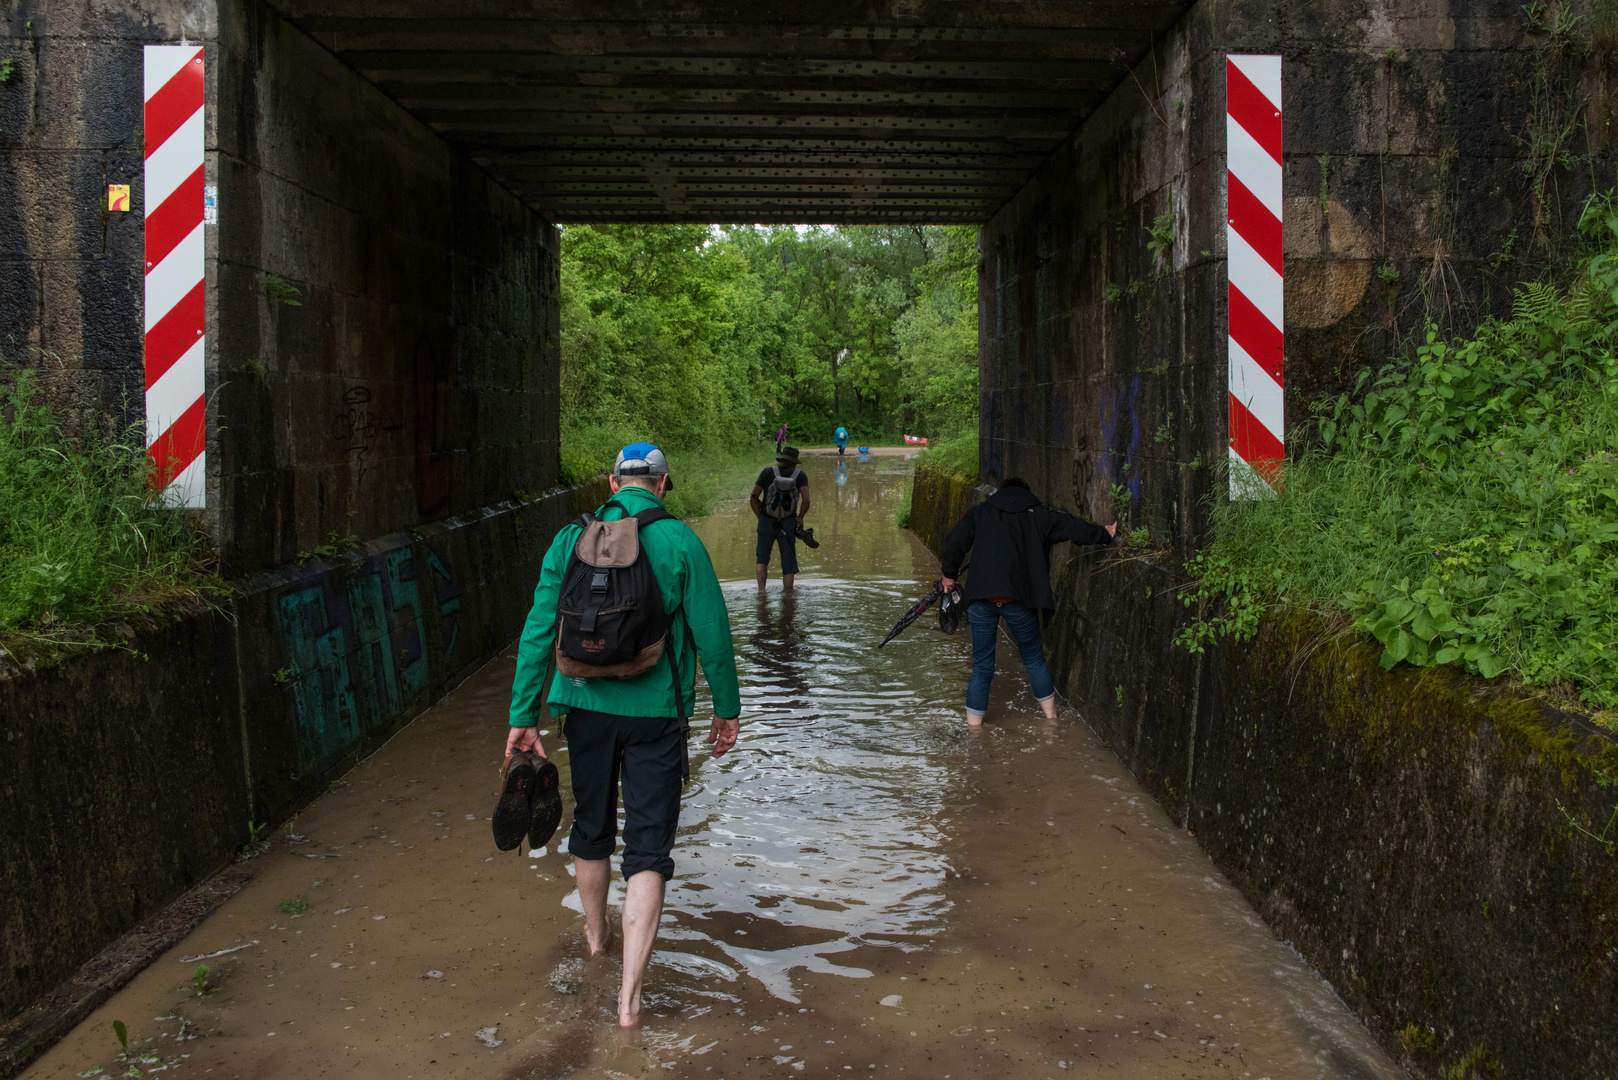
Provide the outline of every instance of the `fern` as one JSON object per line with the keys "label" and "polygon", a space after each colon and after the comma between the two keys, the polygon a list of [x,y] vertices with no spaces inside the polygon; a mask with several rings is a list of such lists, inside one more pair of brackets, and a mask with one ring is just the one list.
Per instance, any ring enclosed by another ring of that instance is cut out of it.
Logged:
{"label": "fern", "polygon": [[1563,312],[1564,299],[1561,290],[1555,286],[1541,282],[1525,282],[1513,296],[1512,319],[1538,323]]}

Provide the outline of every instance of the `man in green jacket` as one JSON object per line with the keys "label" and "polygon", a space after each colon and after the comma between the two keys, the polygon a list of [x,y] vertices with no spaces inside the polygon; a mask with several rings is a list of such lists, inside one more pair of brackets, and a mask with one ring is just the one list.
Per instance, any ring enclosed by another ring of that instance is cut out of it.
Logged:
{"label": "man in green jacket", "polygon": [[[570,838],[591,956],[602,953],[610,939],[607,904],[620,784],[625,814],[624,838],[623,977],[618,1003],[618,1024],[629,1027],[639,1020],[642,983],[659,924],[666,884],[675,869],[670,855],[675,837],[686,758],[686,727],[679,718],[669,666],[662,662],[632,678],[566,678],[556,671],[549,680],[548,699],[552,715],[564,716],[575,808]],[[697,536],[680,520],[662,520],[647,525],[639,535],[671,621],[668,645],[680,677],[682,702],[694,701],[695,669],[700,661],[712,695],[714,714],[708,739],[717,758],[738,740],[740,699],[728,614],[710,558]],[[582,529],[576,523],[563,527],[549,548],[520,644],[512,697],[507,755],[522,750],[544,753],[535,730],[542,704],[542,686],[555,644],[558,598],[562,577]],[[620,451],[610,481],[615,500],[632,514],[658,506],[672,483],[663,451],[648,443],[635,443]],[[623,516],[616,508],[596,510],[607,521]]]}

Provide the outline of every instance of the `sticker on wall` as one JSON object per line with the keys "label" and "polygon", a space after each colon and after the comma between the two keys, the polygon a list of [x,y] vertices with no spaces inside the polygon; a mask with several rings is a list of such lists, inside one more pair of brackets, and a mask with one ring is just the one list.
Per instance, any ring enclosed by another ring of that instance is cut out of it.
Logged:
{"label": "sticker on wall", "polygon": [[218,189],[216,185],[205,185],[203,191],[203,224],[208,225],[218,225],[217,197]]}
{"label": "sticker on wall", "polygon": [[144,46],[145,373],[146,436],[152,487],[165,491],[172,504],[195,508],[205,506],[205,365],[203,204],[204,196],[204,72],[201,46]]}
{"label": "sticker on wall", "polygon": [[130,204],[131,196],[130,184],[109,184],[107,189],[106,202],[106,210],[110,212],[128,212],[131,208]]}
{"label": "sticker on wall", "polygon": [[1284,355],[1282,208],[1282,127],[1281,56],[1269,55],[1228,55],[1227,60],[1227,242],[1228,291],[1228,391],[1230,494],[1233,499],[1273,496],[1284,452],[1283,379]]}

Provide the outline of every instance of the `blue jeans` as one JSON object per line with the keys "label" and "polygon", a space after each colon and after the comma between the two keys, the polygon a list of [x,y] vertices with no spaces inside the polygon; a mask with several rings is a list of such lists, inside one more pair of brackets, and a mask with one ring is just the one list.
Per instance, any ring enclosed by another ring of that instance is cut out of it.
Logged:
{"label": "blue jeans", "polygon": [[1055,694],[1054,683],[1044,656],[1037,610],[1015,603],[994,603],[980,599],[968,606],[967,615],[972,637],[973,667],[966,697],[966,709],[979,716],[986,712],[990,686],[995,673],[996,649],[999,619],[1003,618],[1017,645],[1035,697],[1040,703],[1048,700]]}

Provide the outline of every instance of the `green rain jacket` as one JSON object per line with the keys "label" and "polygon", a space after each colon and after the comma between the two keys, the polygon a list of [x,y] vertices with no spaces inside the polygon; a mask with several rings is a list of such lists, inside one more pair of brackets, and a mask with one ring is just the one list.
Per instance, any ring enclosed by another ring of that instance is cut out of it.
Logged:
{"label": "green rain jacket", "polygon": [[[712,695],[714,714],[727,719],[739,716],[740,702],[734,651],[724,598],[708,553],[696,535],[684,522],[665,520],[648,525],[639,535],[660,589],[665,610],[672,613],[670,644],[680,675],[683,699],[688,717],[693,710],[696,664],[699,658]],[[547,552],[520,644],[510,712],[511,727],[535,726],[541,709],[541,684],[547,670],[551,671],[549,702],[553,715],[561,716],[572,706],[621,716],[674,717],[677,712],[667,658],[633,679],[563,677],[550,662],[554,646],[559,585],[582,528],[573,522],[559,532]],[[632,513],[662,505],[652,490],[627,484],[613,497]],[[615,520],[623,515],[615,509],[606,512],[606,520]]]}

